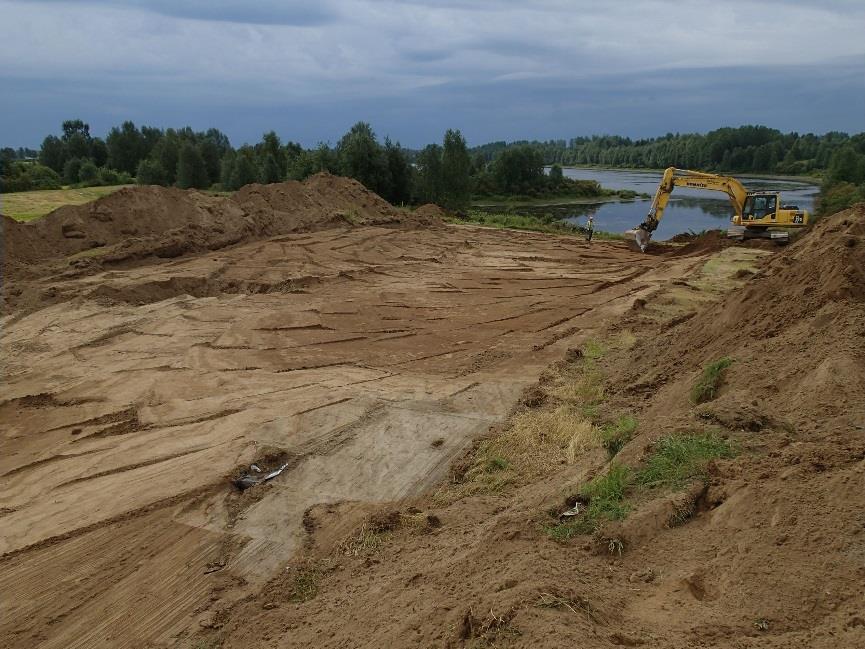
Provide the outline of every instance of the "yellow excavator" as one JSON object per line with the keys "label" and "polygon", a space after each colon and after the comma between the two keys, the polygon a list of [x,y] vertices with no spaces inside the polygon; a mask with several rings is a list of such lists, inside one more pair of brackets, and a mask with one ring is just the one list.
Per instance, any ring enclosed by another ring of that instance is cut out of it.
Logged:
{"label": "yellow excavator", "polygon": [[674,187],[683,187],[724,192],[729,198],[734,210],[731,226],[728,230],[728,237],[739,239],[752,238],[769,238],[781,243],[789,242],[789,233],[784,230],[770,230],[770,228],[799,228],[808,224],[810,213],[795,206],[783,205],[779,191],[749,191],[735,178],[695,171],[684,170],[671,167],[666,169],[656,192],[646,219],[634,229],[625,232],[626,238],[635,242],[642,252],[646,251],[652,235],[662,218]]}

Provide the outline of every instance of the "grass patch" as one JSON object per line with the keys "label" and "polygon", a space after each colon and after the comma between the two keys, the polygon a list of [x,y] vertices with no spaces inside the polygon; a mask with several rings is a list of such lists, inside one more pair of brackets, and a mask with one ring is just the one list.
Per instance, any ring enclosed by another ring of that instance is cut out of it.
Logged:
{"label": "grass patch", "polygon": [[579,501],[588,501],[585,511],[572,520],[545,527],[544,530],[551,539],[561,542],[578,535],[589,534],[595,531],[600,523],[605,520],[613,521],[624,519],[630,508],[625,498],[628,489],[632,483],[632,473],[628,466],[612,464],[606,474],[597,476],[581,488],[579,496]]}
{"label": "grass patch", "polygon": [[365,522],[356,534],[341,543],[339,547],[340,551],[345,555],[355,557],[373,554],[379,550],[385,543],[389,532],[377,528]]}
{"label": "grass patch", "polygon": [[636,482],[643,487],[654,488],[663,487],[675,489],[684,488],[691,481],[697,479],[706,479],[706,468],[711,460],[735,457],[735,451],[729,442],[712,433],[688,435],[673,435],[661,438],[655,444],[653,453],[649,458],[646,465],[637,475]]}
{"label": "grass patch", "polygon": [[24,222],[37,219],[64,205],[77,205],[89,202],[112,193],[128,185],[116,185],[79,188],[70,188],[55,190],[38,190],[3,194],[0,205],[0,211],[13,219]]}
{"label": "grass patch", "polygon": [[584,418],[579,408],[571,404],[561,404],[553,409],[518,413],[511,420],[509,427],[499,435],[480,444],[475,453],[470,467],[457,482],[448,485],[439,490],[433,498],[439,504],[446,504],[466,496],[481,493],[499,493],[511,485],[522,484],[560,468],[563,463],[573,463],[587,450],[600,447],[601,442],[596,427]]}
{"label": "grass patch", "polygon": [[[502,212],[487,212],[471,208],[463,217],[449,219],[454,223],[470,223],[489,227],[520,230],[556,234],[566,234],[584,236],[585,230],[581,227],[548,215],[537,215]],[[622,235],[596,230],[593,235],[595,239],[614,240],[623,239]]]}
{"label": "grass patch", "polygon": [[363,220],[356,209],[351,209],[351,210],[340,212],[340,216],[348,223],[352,225],[358,225],[362,224]]}
{"label": "grass patch", "polygon": [[577,615],[584,614],[591,619],[595,619],[595,614],[588,600],[583,598],[574,598],[549,592],[542,592],[539,596],[535,604],[538,608],[543,608],[561,610],[568,610]]}
{"label": "grass patch", "polygon": [[628,414],[620,415],[614,422],[602,426],[600,430],[600,434],[603,446],[608,452],[611,457],[615,456],[633,437],[637,427],[637,422],[636,418]]}
{"label": "grass patch", "polygon": [[704,367],[703,372],[691,391],[691,399],[693,403],[698,404],[706,402],[715,398],[719,389],[723,383],[724,375],[726,370],[734,361],[728,357],[723,357],[715,361]]}
{"label": "grass patch", "polygon": [[324,570],[311,564],[298,569],[294,576],[292,586],[292,593],[289,599],[294,602],[301,603],[311,600],[318,594],[321,580],[324,575]]}
{"label": "grass patch", "polygon": [[598,407],[603,401],[605,396],[604,377],[603,373],[597,365],[596,361],[600,359],[609,351],[603,343],[589,338],[584,344],[581,350],[581,362],[564,368],[556,379],[553,386],[549,391],[550,395],[562,401],[578,405],[585,414],[585,418],[591,420],[597,419]]}
{"label": "grass patch", "polygon": [[607,353],[608,349],[603,343],[594,339],[589,339],[585,341],[583,348],[583,357],[592,360],[597,360],[603,357]]}
{"label": "grass patch", "polygon": [[631,470],[625,465],[612,464],[605,475],[597,476],[583,487],[581,491],[581,496],[589,499],[587,518],[598,521],[602,519],[611,520],[619,520],[625,517],[629,508],[625,502],[625,496],[632,479]]}
{"label": "grass patch", "polygon": [[489,472],[498,471],[504,470],[508,468],[510,463],[506,459],[499,457],[495,457],[487,459],[485,466],[485,471]]}

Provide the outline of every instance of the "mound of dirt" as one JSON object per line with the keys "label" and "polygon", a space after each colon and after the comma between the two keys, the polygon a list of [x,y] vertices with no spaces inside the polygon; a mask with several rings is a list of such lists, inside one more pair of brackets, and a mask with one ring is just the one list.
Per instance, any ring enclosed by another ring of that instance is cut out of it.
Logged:
{"label": "mound of dirt", "polygon": [[[455,647],[488,645],[550,647],[573,645],[594,648],[617,646],[685,647],[865,647],[865,623],[861,606],[865,573],[865,221],[865,204],[819,222],[804,238],[773,256],[744,286],[677,325],[639,324],[642,313],[627,314],[616,326],[633,328],[637,343],[598,360],[606,376],[605,407],[633,412],[638,428],[613,461],[639,469],[662,434],[712,431],[731,440],[737,456],[709,463],[706,480],[695,480],[689,489],[639,491],[624,520],[606,523],[596,534],[551,541],[549,513],[575,505],[562,497],[608,469],[609,461],[588,455],[530,484],[444,504],[434,496],[416,503],[418,511],[433,511],[443,525],[430,533],[394,532],[373,558],[352,560],[339,555],[316,597],[300,606],[278,603],[267,610],[270,592],[227,614],[221,647],[243,647],[264,629],[279,636],[283,645],[317,641],[323,646],[429,645]],[[695,408],[689,398],[690,389],[705,364],[726,356],[732,359],[716,398]]]}
{"label": "mound of dirt", "polygon": [[675,254],[685,256],[710,254],[732,246],[777,250],[778,246],[770,240],[762,239],[751,239],[743,241],[728,238],[725,230],[709,230],[699,234],[687,233],[681,233],[668,240],[673,243],[684,243],[685,245],[675,251]]}
{"label": "mound of dirt", "polygon": [[62,207],[43,218],[25,225],[3,216],[4,274],[10,278],[45,275],[52,270],[51,262],[67,262],[82,272],[150,257],[171,258],[190,252],[219,249],[236,243],[287,233],[317,230],[341,225],[382,224],[419,225],[421,220],[400,211],[353,179],[319,173],[303,182],[292,181],[267,185],[248,185],[229,197],[213,196],[197,191],[153,186],[125,188],[88,204]]}
{"label": "mound of dirt", "polygon": [[426,221],[431,221],[433,222],[445,219],[448,215],[446,211],[435,203],[427,203],[414,210],[413,215],[417,218]]}
{"label": "mound of dirt", "polygon": [[[792,411],[810,420],[810,425],[819,426],[820,414],[848,400],[865,402],[865,362],[862,341],[865,330],[865,205],[861,205],[818,222],[807,235],[769,259],[759,271],[748,279],[744,287],[685,322],[653,338],[651,343],[637,348],[637,362],[621,375],[620,387],[639,390],[666,383],[669,379],[687,373],[686,384],[701,366],[728,355],[737,360],[729,370],[730,384],[742,386],[743,393],[737,396],[750,402],[749,391],[763,395],[766,415],[779,421]],[[687,384],[669,397],[685,408],[688,401]]]}

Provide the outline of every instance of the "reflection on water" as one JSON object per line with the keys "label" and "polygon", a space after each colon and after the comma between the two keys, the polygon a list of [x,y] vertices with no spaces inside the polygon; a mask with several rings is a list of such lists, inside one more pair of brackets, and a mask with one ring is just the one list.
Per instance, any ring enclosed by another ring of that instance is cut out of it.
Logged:
{"label": "reflection on water", "polygon": [[[686,188],[676,188],[671,197],[663,218],[653,238],[663,240],[681,232],[693,231],[698,232],[707,229],[726,229],[733,211],[728,198],[722,193]],[[595,217],[595,227],[600,230],[620,232],[638,225],[645,218],[651,205],[651,199],[638,199],[633,201],[580,205],[552,206],[521,208],[517,212],[527,214],[549,213],[577,224],[583,224],[590,213]],[[617,189],[627,189],[653,195],[661,178],[661,172],[570,168],[562,170],[566,176],[571,178],[597,180],[604,188]],[[739,178],[748,189],[781,190],[783,203],[812,211],[818,187],[806,182],[749,178],[744,176]]]}

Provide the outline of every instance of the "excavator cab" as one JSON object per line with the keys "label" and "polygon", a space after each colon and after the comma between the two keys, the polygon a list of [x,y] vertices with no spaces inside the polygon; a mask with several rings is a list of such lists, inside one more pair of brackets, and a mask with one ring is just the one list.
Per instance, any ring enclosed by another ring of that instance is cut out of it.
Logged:
{"label": "excavator cab", "polygon": [[749,193],[747,196],[743,206],[742,217],[743,222],[752,222],[756,221],[765,222],[768,226],[776,222],[776,217],[780,196],[776,191],[774,193]]}

